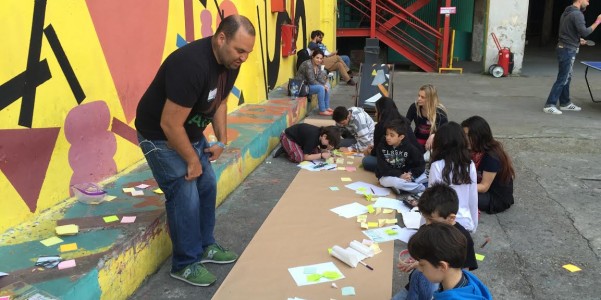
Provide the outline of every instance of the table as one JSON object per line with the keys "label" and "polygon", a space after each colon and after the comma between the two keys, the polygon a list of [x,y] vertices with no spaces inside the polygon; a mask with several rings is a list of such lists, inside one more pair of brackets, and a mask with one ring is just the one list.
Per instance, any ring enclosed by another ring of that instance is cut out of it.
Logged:
{"label": "table", "polygon": [[592,68],[596,70],[601,71],[601,61],[581,61],[582,64],[586,66],[585,75],[585,79],[589,93],[593,102],[597,103],[601,102],[601,100],[595,100],[591,91],[590,85],[587,77],[589,68]]}

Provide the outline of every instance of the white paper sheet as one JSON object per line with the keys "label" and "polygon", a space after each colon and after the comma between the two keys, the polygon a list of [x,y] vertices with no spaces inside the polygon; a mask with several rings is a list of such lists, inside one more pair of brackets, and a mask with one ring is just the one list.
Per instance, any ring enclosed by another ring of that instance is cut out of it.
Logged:
{"label": "white paper sheet", "polygon": [[[407,243],[409,239],[417,230],[402,228],[397,225],[392,226],[384,227],[366,230],[363,231],[363,233],[375,242],[378,243],[390,241],[397,239]],[[396,234],[392,235],[387,234],[385,230],[394,229],[396,232]]]}
{"label": "white paper sheet", "polygon": [[416,211],[412,211],[408,212],[404,212],[402,213],[403,221],[404,225],[405,223],[405,227],[412,229],[418,229],[421,225],[421,221],[422,217],[420,213]]}
{"label": "white paper sheet", "polygon": [[314,171],[331,170],[335,170],[337,166],[336,164],[326,164],[320,167],[316,168],[318,166],[323,163],[325,162],[323,161],[304,161],[297,165],[297,166],[303,169],[314,172]]}
{"label": "white paper sheet", "polygon": [[409,212],[410,210],[407,206],[402,203],[402,201],[395,199],[383,197],[379,197],[373,205],[374,208],[378,207],[394,209],[400,212]]}
{"label": "white paper sheet", "polygon": [[[324,263],[307,266],[302,266],[298,267],[290,268],[288,270],[298,286],[311,285],[320,283],[333,281],[345,278],[341,271],[339,270],[333,262]],[[308,267],[315,268],[315,274],[321,274],[327,271],[333,271],[338,272],[341,276],[334,280],[323,277],[318,281],[312,282],[307,281],[307,274],[303,271]]]}
{"label": "white paper sheet", "polygon": [[357,194],[361,194],[368,193],[372,194],[376,196],[386,196],[390,194],[390,189],[381,187],[375,185],[360,181],[358,181],[344,186],[352,190],[356,191]]}
{"label": "white paper sheet", "polygon": [[350,204],[349,204],[330,209],[333,212],[341,216],[346,218],[350,218],[355,217],[362,214],[367,214],[368,210],[365,206],[355,202]]}

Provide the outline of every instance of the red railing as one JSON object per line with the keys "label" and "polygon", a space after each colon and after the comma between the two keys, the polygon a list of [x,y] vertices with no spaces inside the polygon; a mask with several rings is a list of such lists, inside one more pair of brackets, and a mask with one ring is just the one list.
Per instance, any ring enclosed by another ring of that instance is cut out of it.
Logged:
{"label": "red railing", "polygon": [[352,7],[358,28],[338,28],[338,36],[367,36],[377,38],[427,72],[437,71],[441,58],[439,53],[447,53],[439,50],[443,41],[443,34],[413,14],[431,0],[421,0],[404,7],[409,1],[399,4],[391,0],[345,0],[347,6]]}

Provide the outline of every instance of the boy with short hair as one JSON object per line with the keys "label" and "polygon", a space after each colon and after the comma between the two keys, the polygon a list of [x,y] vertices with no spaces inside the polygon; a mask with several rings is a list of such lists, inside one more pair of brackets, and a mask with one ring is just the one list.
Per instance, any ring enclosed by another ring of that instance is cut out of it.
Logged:
{"label": "boy with short hair", "polygon": [[[455,227],[464,237],[466,242],[466,246],[463,263],[459,267],[475,271],[478,267],[475,257],[474,244],[471,236],[467,230],[455,220],[459,207],[459,202],[457,194],[453,188],[443,183],[436,183],[426,189],[419,200],[418,205],[419,210],[428,225],[435,223],[443,223]],[[430,282],[420,270],[415,270],[409,276],[409,283],[406,287],[407,291],[403,290],[396,295],[394,300],[405,299],[431,299],[432,295],[438,288],[438,284]],[[401,271],[408,272],[419,266],[417,262],[410,266],[401,268]]]}
{"label": "boy with short hair", "polygon": [[445,223],[439,222],[433,222],[433,223],[422,226],[414,236],[409,241],[408,246],[409,254],[418,261],[418,268],[429,281],[436,283],[440,283],[440,287],[433,293],[433,299],[492,299],[492,296],[486,286],[474,275],[468,271],[461,269],[464,265],[467,249],[467,241],[464,235],[455,227]]}
{"label": "boy with short hair", "polygon": [[398,194],[402,191],[408,192],[414,194],[423,192],[425,188],[423,184],[427,179],[424,173],[425,169],[425,163],[421,151],[419,150],[405,138],[408,124],[402,119],[396,119],[384,125],[386,132],[385,139],[382,139],[376,147],[376,153],[377,165],[375,174],[382,186],[391,188],[394,192]]}
{"label": "boy with short hair", "polygon": [[362,108],[354,107],[347,108],[343,106],[338,106],[333,110],[332,118],[336,123],[337,126],[346,128],[354,137],[354,141],[350,142],[345,138],[341,143],[340,151],[351,151],[362,152],[366,150],[369,146],[373,146],[373,136],[375,128],[375,123],[371,117]]}

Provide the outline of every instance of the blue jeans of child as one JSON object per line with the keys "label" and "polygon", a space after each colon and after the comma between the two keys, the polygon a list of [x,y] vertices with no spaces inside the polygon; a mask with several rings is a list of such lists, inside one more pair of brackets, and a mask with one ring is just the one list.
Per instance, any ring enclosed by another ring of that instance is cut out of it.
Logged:
{"label": "blue jeans of child", "polygon": [[573,49],[565,47],[561,48],[557,47],[556,51],[558,62],[558,73],[557,78],[551,89],[550,93],[544,107],[556,106],[558,99],[560,106],[566,106],[570,104],[570,93],[569,89],[573,70],[573,66],[577,52],[577,49]]}
{"label": "blue jeans of child", "polygon": [[392,298],[392,300],[413,300],[428,299],[432,299],[433,294],[439,287],[439,283],[431,283],[419,270],[415,269],[410,273],[409,278],[409,289],[407,290],[403,288],[396,294]]}
{"label": "blue jeans of child", "polygon": [[216,194],[216,178],[209,159],[209,155],[203,151],[209,145],[204,137],[199,141],[192,144],[194,149],[200,160],[202,167],[202,175],[190,182],[183,177],[187,175],[187,164],[177,152],[168,146],[166,140],[147,140],[138,133],[139,145],[158,184],[165,195],[167,219],[173,251],[171,272],[176,272],[191,264],[201,260],[204,248],[215,243],[214,237]]}
{"label": "blue jeans of child", "polygon": [[[309,94],[316,94],[318,98],[318,107],[320,112],[323,112],[330,107],[330,97],[329,92],[326,91],[324,86],[322,85],[309,85]],[[329,84],[327,84],[328,86],[329,88]]]}

